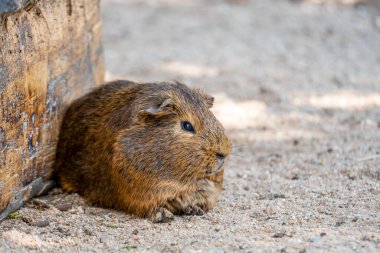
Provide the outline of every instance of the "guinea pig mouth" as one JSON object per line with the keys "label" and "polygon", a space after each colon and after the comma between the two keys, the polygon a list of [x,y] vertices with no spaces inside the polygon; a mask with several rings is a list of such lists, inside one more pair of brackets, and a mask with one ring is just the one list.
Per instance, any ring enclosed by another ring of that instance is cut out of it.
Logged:
{"label": "guinea pig mouth", "polygon": [[224,164],[224,160],[218,160],[217,164],[212,168],[208,168],[206,172],[207,175],[210,175],[218,172],[222,169]]}

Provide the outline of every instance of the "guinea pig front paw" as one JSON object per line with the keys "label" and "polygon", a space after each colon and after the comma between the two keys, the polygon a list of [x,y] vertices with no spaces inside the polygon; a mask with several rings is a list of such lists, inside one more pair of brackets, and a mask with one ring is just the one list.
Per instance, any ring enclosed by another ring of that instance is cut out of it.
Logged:
{"label": "guinea pig front paw", "polygon": [[195,206],[196,207],[192,206],[189,206],[185,208],[183,212],[184,212],[185,215],[192,215],[203,216],[205,212],[204,211],[202,208]]}
{"label": "guinea pig front paw", "polygon": [[166,209],[167,208],[159,207],[153,218],[153,222],[156,223],[160,223],[169,222],[174,219],[174,217],[173,213]]}

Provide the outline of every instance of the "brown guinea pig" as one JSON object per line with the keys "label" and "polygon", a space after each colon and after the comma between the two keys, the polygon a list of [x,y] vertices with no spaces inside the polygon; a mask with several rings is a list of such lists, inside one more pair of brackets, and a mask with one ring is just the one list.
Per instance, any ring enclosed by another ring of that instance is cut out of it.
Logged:
{"label": "brown guinea pig", "polygon": [[222,189],[224,160],[231,153],[231,145],[222,126],[209,109],[213,103],[213,98],[198,90],[191,89],[180,83],[149,83],[139,84],[127,81],[115,81],[99,88],[72,103],[65,114],[60,132],[55,165],[56,175],[63,189],[70,192],[77,192],[93,203],[101,206],[115,208],[140,217],[148,217],[157,222],[167,221],[173,218],[173,214],[195,214],[200,215],[214,206]]}

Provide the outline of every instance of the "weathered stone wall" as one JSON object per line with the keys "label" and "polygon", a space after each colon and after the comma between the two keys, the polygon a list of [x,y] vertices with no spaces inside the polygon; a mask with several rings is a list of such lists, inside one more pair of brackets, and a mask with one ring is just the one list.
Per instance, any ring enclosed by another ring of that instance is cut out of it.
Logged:
{"label": "weathered stone wall", "polygon": [[101,25],[99,7],[99,0],[4,0],[0,6],[0,219],[4,217],[6,213],[19,206],[21,202],[38,193],[44,187],[43,180],[48,180],[51,175],[51,171],[62,113],[71,101],[85,93],[90,88],[101,83],[104,76],[101,40]]}

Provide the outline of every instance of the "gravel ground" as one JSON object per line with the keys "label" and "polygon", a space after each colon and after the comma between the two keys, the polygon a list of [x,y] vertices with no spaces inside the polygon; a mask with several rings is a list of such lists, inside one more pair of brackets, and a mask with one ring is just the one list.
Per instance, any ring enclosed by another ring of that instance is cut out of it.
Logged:
{"label": "gravel ground", "polygon": [[89,206],[76,194],[67,195],[58,189],[28,204],[0,225],[0,252],[18,251],[77,252],[312,252],[380,252],[380,10],[378,1],[355,3],[345,0],[343,5],[330,1],[326,3],[279,0],[211,0],[207,1],[173,0],[104,0],[102,4],[104,21],[104,43],[108,79],[120,78],[141,81],[180,80],[194,87],[201,87],[216,97],[214,112],[225,126],[235,146],[226,170],[224,191],[219,203],[212,211],[201,217],[185,216],[166,224],[154,224],[117,211]]}

